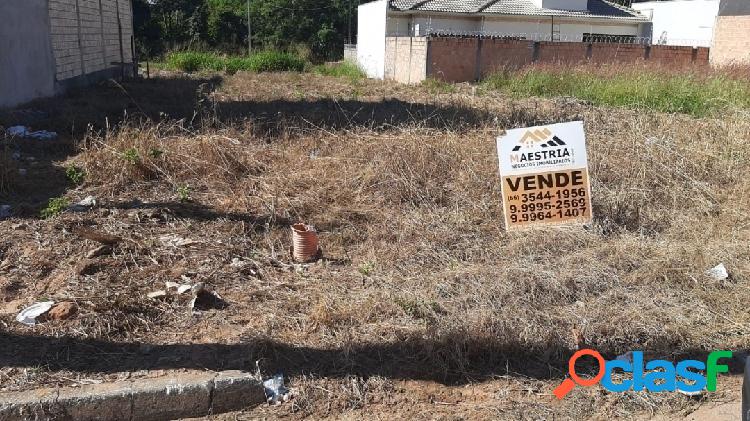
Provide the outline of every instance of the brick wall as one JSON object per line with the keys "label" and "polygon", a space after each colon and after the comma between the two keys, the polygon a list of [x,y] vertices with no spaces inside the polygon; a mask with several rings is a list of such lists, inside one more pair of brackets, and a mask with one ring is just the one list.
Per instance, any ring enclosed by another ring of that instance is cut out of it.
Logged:
{"label": "brick wall", "polygon": [[538,42],[537,61],[543,63],[550,63],[575,64],[586,61],[587,57],[588,44],[582,43],[554,42]]}
{"label": "brick wall", "polygon": [[710,54],[710,60],[712,65],[722,66],[736,64],[750,64],[750,16],[719,16],[714,31],[714,39]]}
{"label": "brick wall", "polygon": [[703,65],[707,65],[709,61],[709,49],[705,47],[694,48],[690,47],[670,46],[659,45],[657,46],[652,46],[649,55],[649,62],[654,62],[666,66],[676,66]]}
{"label": "brick wall", "polygon": [[645,45],[631,44],[611,44],[596,43],[591,44],[590,59],[593,62],[598,64],[618,62],[625,63],[633,63],[645,60],[647,47]]}
{"label": "brick wall", "polygon": [[531,41],[515,40],[493,39],[485,39],[481,41],[480,66],[481,77],[505,69],[514,69],[522,67],[532,62],[534,53],[534,43]]}
{"label": "brick wall", "polygon": [[457,37],[434,37],[430,38],[390,37],[386,39],[385,78],[405,83],[418,83],[429,77],[451,82],[464,82],[473,81],[497,71],[518,68],[531,63],[559,63],[570,65],[590,62],[598,64],[615,63],[635,63],[640,62],[675,67],[700,66],[709,64],[709,49],[655,45],[651,46],[633,44],[554,42],[537,42],[521,40],[465,38]]}
{"label": "brick wall", "polygon": [[385,78],[408,84],[413,84],[422,82],[426,78],[427,56],[427,39],[423,37],[386,37],[385,66]]}
{"label": "brick wall", "polygon": [[130,0],[49,0],[50,24],[53,52],[56,64],[56,80],[61,81],[109,69],[120,68],[113,62],[120,62],[120,31],[118,27],[118,14],[122,27],[122,49],[124,62],[128,63],[133,61],[131,50],[132,16]]}
{"label": "brick wall", "polygon": [[427,68],[429,77],[434,77],[449,82],[463,82],[476,80],[477,76],[477,64],[479,41],[477,38],[444,38],[437,37],[429,39],[429,60]]}

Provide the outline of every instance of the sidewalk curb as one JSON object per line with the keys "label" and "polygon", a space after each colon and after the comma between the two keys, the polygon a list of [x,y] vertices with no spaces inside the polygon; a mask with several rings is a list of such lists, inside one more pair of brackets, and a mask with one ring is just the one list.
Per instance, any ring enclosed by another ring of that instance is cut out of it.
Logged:
{"label": "sidewalk curb", "polygon": [[166,378],[151,379],[83,386],[75,388],[47,388],[24,392],[0,393],[0,421],[63,419],[71,421],[88,420],[130,420],[158,421],[179,418],[191,418],[239,410],[265,403],[264,387],[256,377],[240,371],[228,371],[217,373],[183,374]]}

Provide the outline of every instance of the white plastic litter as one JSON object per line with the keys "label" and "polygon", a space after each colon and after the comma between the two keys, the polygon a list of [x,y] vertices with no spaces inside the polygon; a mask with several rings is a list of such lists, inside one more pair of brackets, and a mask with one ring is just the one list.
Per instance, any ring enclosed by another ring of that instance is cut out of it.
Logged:
{"label": "white plastic litter", "polygon": [[290,399],[290,392],[284,385],[284,379],[283,374],[277,374],[270,379],[264,381],[263,384],[266,397],[269,404],[277,405],[287,401]]}
{"label": "white plastic litter", "polygon": [[6,132],[9,136],[16,137],[25,137],[28,133],[28,128],[24,126],[12,126],[6,130]]}
{"label": "white plastic litter", "polygon": [[87,196],[86,198],[77,203],[70,206],[69,209],[74,212],[85,212],[89,210],[97,205],[97,201],[95,197],[91,196]]}
{"label": "white plastic litter", "polygon": [[729,274],[726,268],[723,263],[707,271],[706,274],[712,278],[717,281],[721,281],[725,280],[729,278]]}
{"label": "white plastic litter", "polygon": [[17,315],[16,320],[21,323],[28,326],[32,326],[36,325],[38,318],[43,315],[47,313],[51,310],[55,303],[56,302],[50,301],[46,302],[39,302],[32,305],[24,309]]}
{"label": "white plastic litter", "polygon": [[6,132],[9,136],[14,137],[29,138],[39,140],[55,140],[58,136],[56,132],[46,131],[47,130],[34,131],[30,131],[28,127],[22,126],[14,126],[7,129]]}
{"label": "white plastic litter", "polygon": [[39,140],[55,140],[58,136],[56,132],[47,131],[45,130],[40,130],[42,131],[28,132],[25,137],[34,139]]}

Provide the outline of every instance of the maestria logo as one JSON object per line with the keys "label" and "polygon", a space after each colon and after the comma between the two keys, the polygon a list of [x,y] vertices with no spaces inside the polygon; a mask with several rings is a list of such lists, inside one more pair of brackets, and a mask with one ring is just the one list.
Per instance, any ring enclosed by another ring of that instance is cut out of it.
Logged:
{"label": "maestria logo", "polygon": [[[552,133],[547,127],[543,129],[539,129],[532,131],[530,130],[526,132],[519,142],[521,145],[516,146],[513,150],[513,152],[517,152],[521,150],[522,147],[531,148],[541,143],[541,148],[564,146],[567,144]],[[553,140],[548,140],[551,136]]]}

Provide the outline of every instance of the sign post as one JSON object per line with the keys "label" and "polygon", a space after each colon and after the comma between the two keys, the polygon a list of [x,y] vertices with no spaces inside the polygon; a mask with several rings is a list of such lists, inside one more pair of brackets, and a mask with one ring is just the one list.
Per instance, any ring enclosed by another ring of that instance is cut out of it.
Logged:
{"label": "sign post", "polygon": [[587,223],[592,221],[592,205],[585,136],[583,122],[579,121],[552,125],[510,130],[497,139],[497,143],[506,229],[511,230],[544,226],[552,226],[576,223]]}

